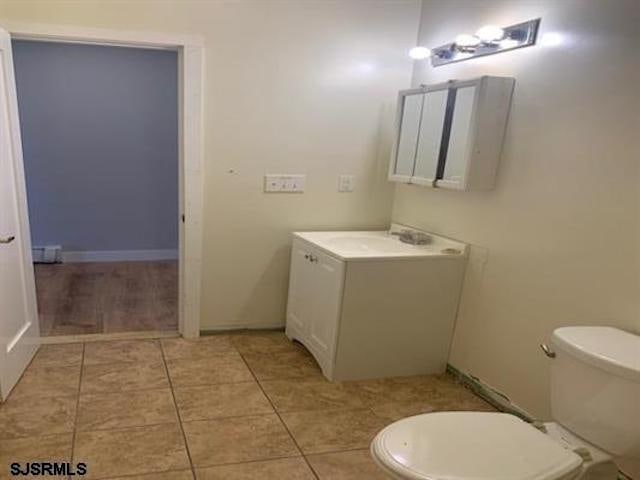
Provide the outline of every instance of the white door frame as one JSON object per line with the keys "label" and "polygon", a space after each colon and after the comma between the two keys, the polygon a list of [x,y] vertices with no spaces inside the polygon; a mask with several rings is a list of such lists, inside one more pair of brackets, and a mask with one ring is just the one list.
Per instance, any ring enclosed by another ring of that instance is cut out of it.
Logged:
{"label": "white door frame", "polygon": [[179,212],[184,215],[184,222],[180,222],[179,235],[179,331],[185,338],[199,337],[200,319],[203,207],[203,171],[204,157],[203,132],[204,42],[200,36],[86,28],[77,26],[24,23],[0,20],[0,25],[10,33],[12,39],[34,40],[173,50],[178,52],[179,144]]}

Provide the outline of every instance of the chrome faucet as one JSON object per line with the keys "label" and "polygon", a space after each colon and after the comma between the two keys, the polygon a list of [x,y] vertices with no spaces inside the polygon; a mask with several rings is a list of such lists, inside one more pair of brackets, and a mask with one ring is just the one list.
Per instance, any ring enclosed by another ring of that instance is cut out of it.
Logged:
{"label": "chrome faucet", "polygon": [[406,229],[402,229],[402,230],[394,232],[390,232],[390,234],[398,237],[401,242],[413,245],[425,245],[431,242],[431,236],[424,233],[410,230]]}

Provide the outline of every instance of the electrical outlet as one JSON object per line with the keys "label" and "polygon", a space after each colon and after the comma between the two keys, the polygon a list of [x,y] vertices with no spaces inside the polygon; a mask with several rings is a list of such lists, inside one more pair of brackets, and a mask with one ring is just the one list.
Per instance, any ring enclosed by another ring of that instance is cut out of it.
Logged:
{"label": "electrical outlet", "polygon": [[292,193],[300,193],[304,192],[305,181],[306,177],[305,175],[283,175],[283,187],[282,191]]}
{"label": "electrical outlet", "polygon": [[267,174],[265,176],[264,191],[268,193],[302,193],[304,190],[306,179],[306,175],[296,174],[297,175],[285,174]]}
{"label": "electrical outlet", "polygon": [[355,180],[355,175],[339,175],[339,181],[338,192],[353,192],[354,188]]}

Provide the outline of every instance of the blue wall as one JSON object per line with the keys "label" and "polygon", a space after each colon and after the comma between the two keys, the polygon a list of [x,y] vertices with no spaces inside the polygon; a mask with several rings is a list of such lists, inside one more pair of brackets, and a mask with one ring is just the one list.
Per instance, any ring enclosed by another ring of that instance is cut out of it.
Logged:
{"label": "blue wall", "polygon": [[13,41],[13,46],[33,246],[61,244],[66,251],[177,249],[178,190],[177,53],[168,51],[25,41]]}

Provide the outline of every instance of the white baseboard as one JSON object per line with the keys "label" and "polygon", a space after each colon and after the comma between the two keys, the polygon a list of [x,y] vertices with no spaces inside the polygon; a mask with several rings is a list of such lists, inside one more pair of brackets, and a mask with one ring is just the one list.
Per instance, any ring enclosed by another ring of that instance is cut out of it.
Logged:
{"label": "white baseboard", "polygon": [[178,260],[178,250],[169,249],[171,250],[126,250],[104,251],[62,251],[62,263],[89,262],[107,262],[132,261]]}

